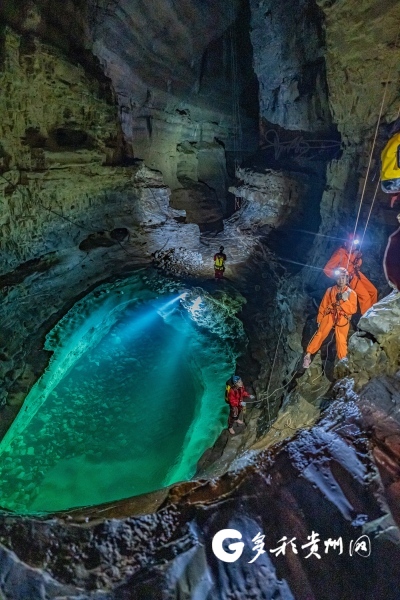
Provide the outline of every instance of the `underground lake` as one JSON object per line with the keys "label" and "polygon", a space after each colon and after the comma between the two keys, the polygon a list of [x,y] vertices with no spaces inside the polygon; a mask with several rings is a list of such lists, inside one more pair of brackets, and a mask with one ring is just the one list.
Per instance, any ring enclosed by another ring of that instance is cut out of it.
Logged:
{"label": "underground lake", "polygon": [[[48,367],[29,393],[19,414],[0,445],[0,506],[22,514],[58,511],[80,506],[96,505],[153,491],[177,482],[189,479],[195,474],[197,462],[206,449],[212,446],[225,424],[227,409],[223,399],[225,382],[234,370],[236,357],[230,341],[214,331],[212,325],[222,314],[213,314],[214,303],[205,301],[197,292],[176,290],[170,282],[151,277],[143,270],[123,280],[102,285],[76,303],[47,336],[44,348],[52,353]],[[205,319],[199,317],[203,311],[207,314]]]}

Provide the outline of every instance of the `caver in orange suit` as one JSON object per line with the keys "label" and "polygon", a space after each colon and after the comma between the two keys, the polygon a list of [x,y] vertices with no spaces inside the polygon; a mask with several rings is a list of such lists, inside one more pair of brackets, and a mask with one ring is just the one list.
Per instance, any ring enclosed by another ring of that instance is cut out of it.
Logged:
{"label": "caver in orange suit", "polygon": [[362,263],[361,253],[357,251],[353,251],[350,255],[348,251],[345,247],[341,247],[334,253],[323,269],[325,274],[329,277],[335,279],[335,270],[341,267],[348,270],[350,279],[349,286],[356,292],[360,306],[361,314],[364,314],[371,306],[377,302],[378,297],[378,293],[375,287],[359,269]]}
{"label": "caver in orange suit", "polygon": [[323,342],[327,337],[334,326],[335,331],[337,354],[339,359],[345,358],[347,354],[347,339],[350,321],[351,316],[357,312],[357,295],[347,284],[341,292],[345,299],[337,300],[337,294],[340,293],[340,288],[336,285],[327,289],[320,305],[317,320],[319,327],[308,346],[306,352],[310,354],[315,354],[320,348]]}

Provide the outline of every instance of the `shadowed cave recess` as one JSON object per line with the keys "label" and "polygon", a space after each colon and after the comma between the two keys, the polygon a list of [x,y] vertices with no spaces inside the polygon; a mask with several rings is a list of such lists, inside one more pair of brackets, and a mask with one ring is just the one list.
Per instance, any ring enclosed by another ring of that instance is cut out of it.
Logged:
{"label": "shadowed cave recess", "polygon": [[[271,0],[72,0],[63,4],[41,0],[3,1],[0,6],[0,557],[0,596],[9,599],[196,600],[261,599],[332,600],[399,600],[400,516],[400,299],[390,274],[400,260],[395,239],[397,207],[379,187],[380,153],[397,126],[400,101],[400,4],[375,0],[290,0],[278,3]],[[315,332],[318,306],[331,281],[322,270],[329,258],[354,230],[362,240],[362,270],[378,289],[379,301],[364,314],[356,314],[350,326],[347,362],[337,362],[335,340],[330,335],[308,369],[301,368],[306,347]],[[225,382],[235,373],[242,376],[247,391],[254,396],[233,436],[227,430],[228,405],[224,402]],[[224,528],[241,532],[244,554],[235,562],[219,560],[212,549],[213,536]],[[213,257],[222,245],[227,258],[223,280],[215,281]],[[298,552],[272,553],[283,537],[296,540]],[[319,556],[308,556],[302,548],[315,532],[319,537]],[[264,534],[265,551],[252,563],[256,534]],[[371,555],[353,551],[355,540],[369,539]],[[344,552],[323,543],[341,538]]]}

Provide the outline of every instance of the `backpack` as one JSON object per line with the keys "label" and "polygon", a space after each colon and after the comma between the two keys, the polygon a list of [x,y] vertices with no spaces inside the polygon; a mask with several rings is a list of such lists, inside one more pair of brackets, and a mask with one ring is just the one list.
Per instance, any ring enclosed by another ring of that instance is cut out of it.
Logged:
{"label": "backpack", "polygon": [[388,180],[400,178],[400,132],[398,132],[389,139],[381,154],[381,178],[383,182]]}
{"label": "backpack", "polygon": [[222,254],[217,254],[215,259],[214,264],[216,268],[223,268],[224,264],[224,258]]}
{"label": "backpack", "polygon": [[231,378],[226,382],[225,393],[225,401],[228,405],[229,404],[228,395],[229,397],[229,392],[233,385],[232,382]]}

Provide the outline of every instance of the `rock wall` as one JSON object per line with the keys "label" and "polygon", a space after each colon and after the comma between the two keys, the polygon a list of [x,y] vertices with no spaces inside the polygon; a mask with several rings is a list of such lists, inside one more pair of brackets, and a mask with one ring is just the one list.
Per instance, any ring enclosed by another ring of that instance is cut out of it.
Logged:
{"label": "rock wall", "polygon": [[121,0],[112,4],[98,2],[90,25],[94,53],[99,59],[117,94],[123,131],[133,154],[146,162],[147,166],[161,171],[167,184],[172,190],[187,188],[187,182],[182,184],[179,174],[188,154],[181,151],[182,145],[191,146],[198,155],[204,155],[202,150],[206,144],[211,163],[202,162],[202,169],[193,182],[202,181],[212,188],[219,204],[224,207],[227,191],[226,160],[224,156],[222,187],[220,179],[216,188],[213,163],[219,164],[222,145],[228,153],[239,149],[245,153],[255,151],[257,144],[257,114],[249,114],[246,98],[241,98],[246,89],[256,86],[250,57],[247,53],[240,59],[242,48],[248,38],[246,8],[246,3],[239,0],[232,2],[201,2],[197,0],[178,0],[172,3],[156,2],[150,5],[145,2],[132,3],[128,0]]}
{"label": "rock wall", "polygon": [[373,0],[367,0],[360,2],[343,3],[336,1],[317,0],[325,15],[327,53],[326,57],[329,94],[329,102],[333,117],[345,142],[353,144],[364,143],[364,135],[371,139],[371,134],[377,122],[387,80],[388,84],[383,107],[383,120],[387,122],[396,119],[400,98],[397,84],[399,71],[400,50],[398,34],[398,25],[400,17],[400,6],[393,0],[383,3]]}
{"label": "rock wall", "polygon": [[0,224],[2,232],[0,243],[2,254],[0,272],[6,272],[20,264],[41,255],[70,246],[78,246],[83,237],[100,229],[113,229],[113,215],[107,220],[105,215],[110,209],[110,193],[117,199],[117,189],[128,190],[132,170],[111,165],[120,162],[123,145],[115,107],[110,101],[110,89],[103,89],[104,83],[88,75],[81,66],[72,64],[58,50],[40,42],[37,38],[25,38],[6,27],[1,41],[3,60],[0,76],[1,93],[0,98],[2,117],[1,121]]}
{"label": "rock wall", "polygon": [[267,0],[250,0],[252,16],[251,21],[251,38],[254,50],[254,66],[260,85],[260,116],[267,121],[289,130],[300,130],[308,132],[327,132],[330,128],[331,122],[326,81],[325,58],[325,43],[323,25],[323,13],[316,5],[315,0],[298,0],[282,3],[278,3]]}
{"label": "rock wall", "polygon": [[301,213],[303,201],[306,194],[306,185],[297,178],[295,174],[284,172],[274,171],[267,169],[263,172],[257,172],[251,169],[238,169],[237,174],[239,181],[238,186],[232,186],[230,190],[241,204],[245,205],[246,209],[243,213],[243,224],[255,228],[267,225],[278,227],[291,221],[294,213]]}
{"label": "rock wall", "polygon": [[[380,260],[383,255],[387,236],[397,227],[394,215],[389,212],[387,196],[378,190],[372,207],[379,168],[379,155],[384,143],[384,124],[396,118],[400,101],[398,86],[399,41],[398,36],[399,8],[396,2],[382,3],[375,0],[352,4],[333,1],[298,1],[277,6],[266,0],[251,2],[251,37],[254,49],[255,70],[260,82],[260,115],[265,121],[259,130],[265,148],[271,147],[271,126],[275,128],[274,146],[280,157],[277,161],[286,169],[288,160],[284,161],[287,145],[292,140],[292,163],[302,157],[303,169],[307,167],[308,150],[335,143],[337,128],[342,140],[342,151],[319,167],[326,170],[326,185],[320,197],[321,225],[306,262],[311,266],[301,274],[312,287],[322,287],[328,283],[317,273],[347,229],[353,230],[357,222],[361,237],[368,219],[368,230],[364,241],[365,267],[382,291],[386,291]],[[365,188],[363,192],[374,135],[382,103],[381,126]],[[278,168],[268,155],[266,165]],[[303,130],[305,137],[299,137],[293,130]],[[361,195],[363,200],[358,221],[357,216]]]}

